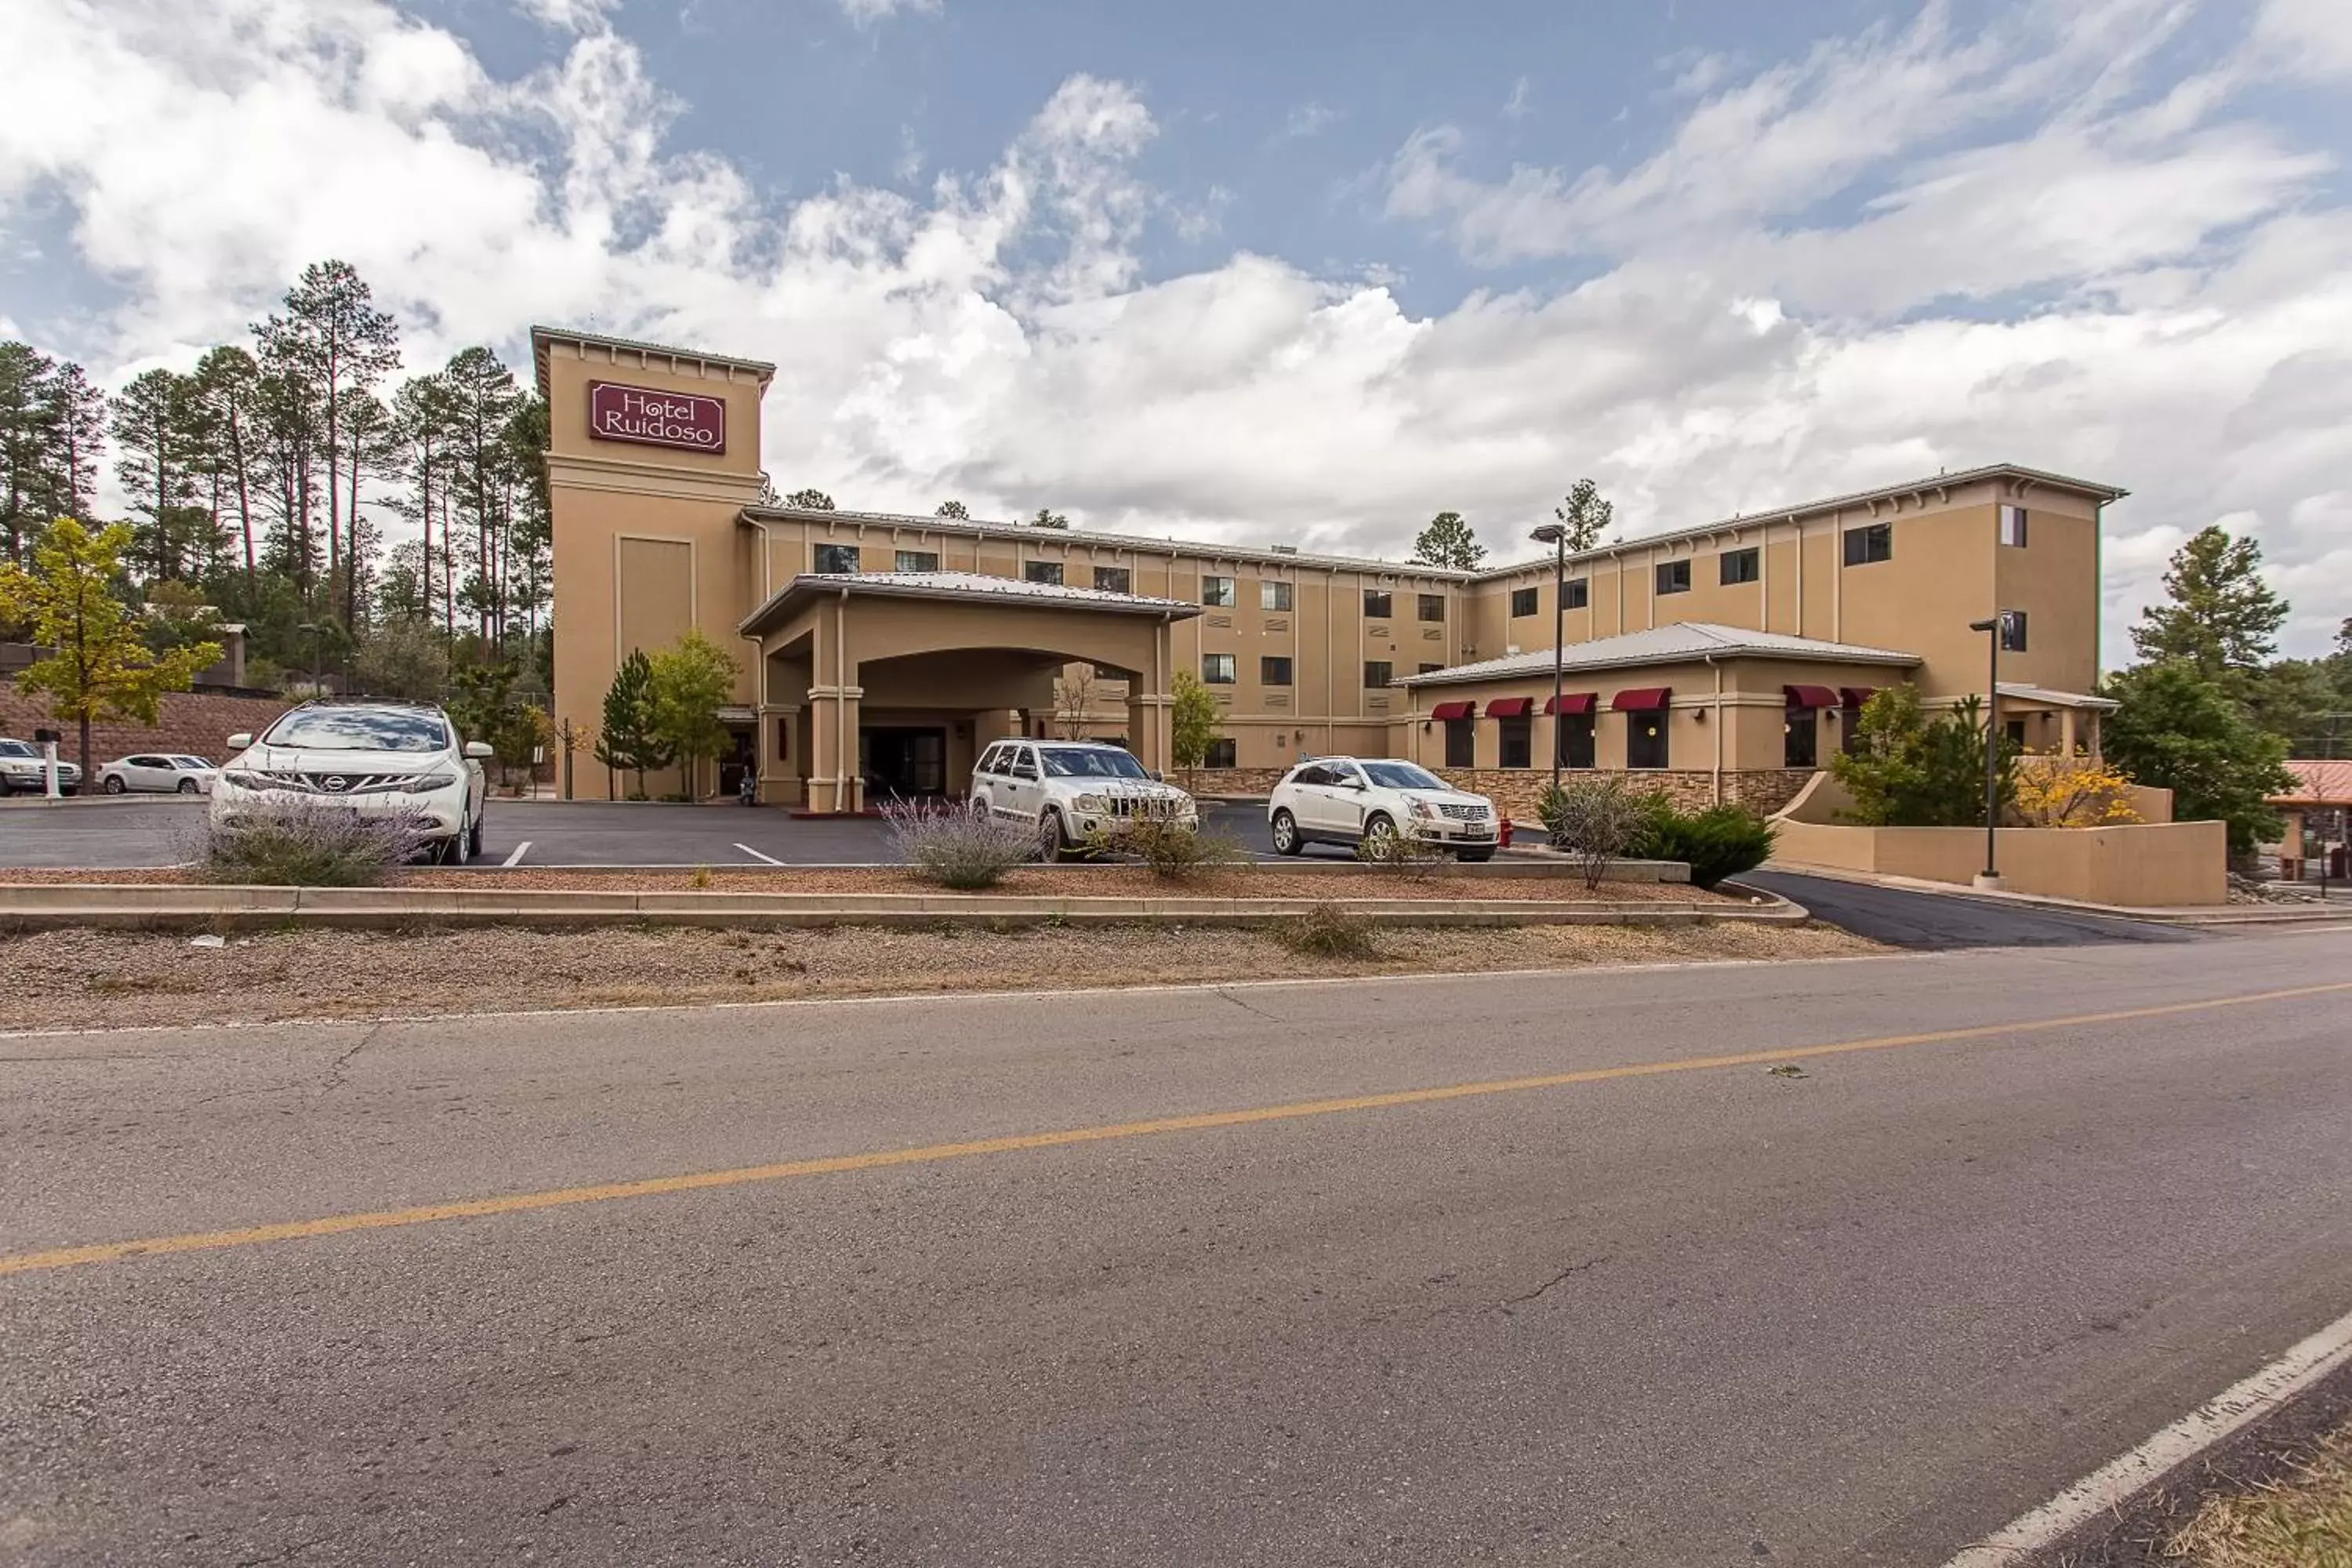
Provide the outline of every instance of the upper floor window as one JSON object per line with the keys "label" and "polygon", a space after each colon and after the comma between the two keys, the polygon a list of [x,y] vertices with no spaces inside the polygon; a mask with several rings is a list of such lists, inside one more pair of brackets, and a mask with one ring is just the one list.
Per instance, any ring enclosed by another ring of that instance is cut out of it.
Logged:
{"label": "upper floor window", "polygon": [[1202,656],[1202,681],[1207,684],[1235,684],[1237,679],[1237,658],[1233,653],[1207,653]]}
{"label": "upper floor window", "polygon": [[1201,580],[1201,603],[1206,606],[1233,607],[1237,604],[1236,580],[1230,576],[1203,576]]}
{"label": "upper floor window", "polygon": [[1509,614],[1514,617],[1532,616],[1539,611],[1539,590],[1531,586],[1511,590]]}
{"label": "upper floor window", "polygon": [[1445,619],[1446,600],[1443,594],[1420,594],[1418,597],[1418,620],[1427,623],[1443,623]]}
{"label": "upper floor window", "polygon": [[1065,581],[1064,564],[1058,562],[1031,561],[1025,564],[1024,574],[1027,581],[1034,584],[1055,585],[1063,585]]}
{"label": "upper floor window", "polygon": [[1377,689],[1388,687],[1392,680],[1392,664],[1389,661],[1368,661],[1363,662],[1363,684],[1366,689]]}
{"label": "upper floor window", "polygon": [[1363,613],[1368,618],[1385,619],[1392,615],[1391,595],[1388,591],[1366,589],[1363,593]]}
{"label": "upper floor window", "polygon": [[1580,578],[1567,580],[1562,586],[1563,606],[1568,609],[1581,609],[1589,606],[1590,585],[1589,579]]}
{"label": "upper floor window", "polygon": [[1851,566],[1889,561],[1892,556],[1892,525],[1881,522],[1846,530],[1843,536],[1843,560],[1844,565]]}
{"label": "upper floor window", "polygon": [[1096,566],[1093,571],[1093,585],[1097,590],[1124,594],[1132,593],[1132,574],[1129,568]]}
{"label": "upper floor window", "polygon": [[1293,584],[1286,581],[1262,579],[1260,584],[1261,609],[1266,611],[1287,612],[1293,609]]}
{"label": "upper floor window", "polygon": [[1688,591],[1692,586],[1691,561],[1685,559],[1659,563],[1655,569],[1655,592],[1660,595],[1671,595]]}
{"label": "upper floor window", "polygon": [[1722,552],[1720,558],[1720,584],[1727,585],[1758,582],[1760,574],[1760,551],[1756,546]]}
{"label": "upper floor window", "polygon": [[900,550],[896,552],[894,570],[898,573],[938,573],[940,568],[940,557],[938,552],[914,550]]}
{"label": "upper floor window", "polygon": [[1999,543],[2004,546],[2024,548],[2028,542],[2028,518],[2026,509],[2021,506],[2004,503],[1999,506]]}
{"label": "upper floor window", "polygon": [[2003,652],[2028,652],[2028,616],[2025,611],[2011,610],[2000,613],[2000,646]]}
{"label": "upper floor window", "polygon": [[1288,657],[1261,656],[1261,684],[1267,687],[1287,688],[1293,685],[1293,660]]}
{"label": "upper floor window", "polygon": [[860,571],[859,549],[856,545],[821,544],[814,546],[814,573],[821,574],[854,574]]}
{"label": "upper floor window", "polygon": [[1417,673],[1425,675],[1438,671],[1445,668],[1444,664],[1432,662],[1422,662],[1417,665]]}

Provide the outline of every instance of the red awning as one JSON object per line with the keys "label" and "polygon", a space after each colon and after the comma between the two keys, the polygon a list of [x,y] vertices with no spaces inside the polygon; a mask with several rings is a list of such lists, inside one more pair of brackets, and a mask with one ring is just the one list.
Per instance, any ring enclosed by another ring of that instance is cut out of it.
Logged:
{"label": "red awning", "polygon": [[1486,705],[1486,716],[1493,719],[1519,718],[1528,716],[1533,708],[1534,699],[1527,697],[1496,699]]}
{"label": "red awning", "polygon": [[1871,688],[1841,688],[1844,707],[1858,709],[1865,705],[1867,701],[1880,689]]}
{"label": "red awning", "polygon": [[1431,710],[1430,717],[1438,721],[1450,721],[1473,718],[1475,714],[1476,705],[1474,701],[1452,701],[1436,704]]}
{"label": "red awning", "polygon": [[1612,708],[1618,711],[1647,711],[1665,709],[1670,704],[1671,688],[1633,689],[1618,691],[1612,700]]}
{"label": "red awning", "polygon": [[1815,709],[1834,708],[1841,705],[1841,698],[1835,689],[1824,686],[1793,684],[1784,686],[1784,694],[1787,706],[1793,709]]}
{"label": "red awning", "polygon": [[1574,693],[1546,700],[1543,711],[1549,715],[1563,714],[1571,716],[1589,715],[1593,712],[1597,702],[1597,693]]}

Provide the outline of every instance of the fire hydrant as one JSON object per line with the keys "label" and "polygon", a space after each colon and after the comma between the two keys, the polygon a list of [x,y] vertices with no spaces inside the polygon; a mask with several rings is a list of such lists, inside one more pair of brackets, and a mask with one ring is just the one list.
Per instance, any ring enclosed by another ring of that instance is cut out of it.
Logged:
{"label": "fire hydrant", "polygon": [[1507,849],[1511,847],[1514,824],[1507,816],[1500,818],[1498,847]]}

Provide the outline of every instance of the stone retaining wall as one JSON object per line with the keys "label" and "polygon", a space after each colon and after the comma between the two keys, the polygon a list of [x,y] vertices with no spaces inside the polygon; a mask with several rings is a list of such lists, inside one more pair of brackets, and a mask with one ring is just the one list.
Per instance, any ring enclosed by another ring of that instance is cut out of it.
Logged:
{"label": "stone retaining wall", "polygon": [[[1454,788],[1488,795],[1509,819],[1525,825],[1538,822],[1538,803],[1551,781],[1549,771],[1512,769],[1433,769]],[[1768,816],[1780,811],[1796,797],[1814,773],[1806,770],[1727,771],[1722,775],[1722,798]],[[1265,797],[1287,770],[1278,769],[1179,770],[1171,779],[1195,795]],[[1663,790],[1684,810],[1699,810],[1715,803],[1715,774],[1706,770],[1622,773],[1630,787],[1641,790]],[[1562,775],[1567,781],[1609,776],[1596,770],[1570,770]]]}
{"label": "stone retaining wall", "polygon": [[[171,752],[200,755],[216,763],[226,759],[227,735],[241,731],[258,731],[293,705],[285,700],[177,691],[162,696],[158,723],[152,726],[117,721],[100,721],[92,725],[91,767],[137,752]],[[30,741],[37,728],[56,729],[61,736],[59,755],[65,761],[77,761],[78,736],[75,722],[50,717],[46,698],[25,696],[10,686],[0,685],[0,735]]]}

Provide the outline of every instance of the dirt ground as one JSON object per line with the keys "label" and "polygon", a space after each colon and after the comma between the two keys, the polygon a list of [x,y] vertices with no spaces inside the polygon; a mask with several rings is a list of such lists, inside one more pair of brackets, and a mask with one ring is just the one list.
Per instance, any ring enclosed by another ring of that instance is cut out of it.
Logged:
{"label": "dirt ground", "polygon": [[[1702,903],[1729,897],[1679,884],[1611,881],[1590,892],[1577,877],[1492,877],[1244,868],[1214,871],[1183,881],[1161,880],[1141,868],[1122,865],[1016,868],[991,892],[1001,894],[1076,897],[1164,897],[1557,900]],[[901,868],[774,868],[678,870],[569,871],[525,868],[480,869],[415,868],[394,872],[385,886],[421,888],[655,891],[709,890],[777,893],[898,893],[941,896],[947,892]],[[100,871],[59,868],[0,870],[0,883],[178,884],[194,880],[180,868]]]}
{"label": "dirt ground", "polygon": [[1475,971],[1726,959],[1778,960],[1866,954],[1875,946],[1832,928],[1734,925],[1662,928],[1594,926],[1377,931],[1369,959],[1305,957],[1264,931],[1171,927],[1036,928],[994,931],[845,928],[784,931],[644,927],[554,932],[507,927],[391,932],[317,930],[233,935],[218,947],[184,934],[74,930],[0,936],[0,1028],[80,1027],[881,994],[1460,970]]}

